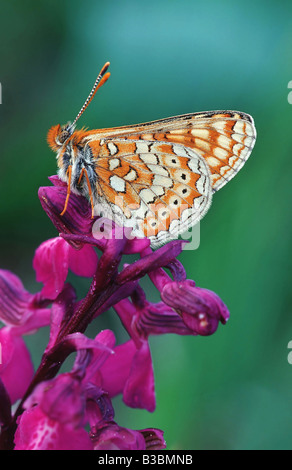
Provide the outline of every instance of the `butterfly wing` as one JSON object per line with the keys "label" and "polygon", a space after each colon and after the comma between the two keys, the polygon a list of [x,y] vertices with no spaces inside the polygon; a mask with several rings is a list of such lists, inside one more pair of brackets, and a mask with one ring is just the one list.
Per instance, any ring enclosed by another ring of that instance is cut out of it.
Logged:
{"label": "butterfly wing", "polygon": [[219,190],[237,174],[251,154],[256,138],[256,131],[252,117],[247,114],[236,111],[211,111],[177,116],[142,124],[94,131],[90,131],[87,136],[87,141],[98,139],[109,139],[118,138],[135,140],[160,141],[175,143],[192,149],[205,160],[210,170],[213,191]]}
{"label": "butterfly wing", "polygon": [[119,225],[132,227],[134,236],[150,238],[152,247],[156,247],[178,236],[189,229],[205,215],[211,203],[212,193],[210,171],[205,159],[192,149],[181,144],[164,142],[141,140],[111,139],[101,144],[99,151],[99,155],[96,159],[97,189],[97,208],[105,217],[114,219]]}

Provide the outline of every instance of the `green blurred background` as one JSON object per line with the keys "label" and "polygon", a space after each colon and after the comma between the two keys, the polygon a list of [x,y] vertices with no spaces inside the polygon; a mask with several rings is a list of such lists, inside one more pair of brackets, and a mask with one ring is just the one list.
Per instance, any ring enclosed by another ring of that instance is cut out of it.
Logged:
{"label": "green blurred background", "polygon": [[[243,1],[187,0],[61,1],[0,1],[0,38],[2,101],[0,111],[1,163],[0,182],[0,260],[1,268],[10,269],[20,276],[28,290],[37,291],[31,260],[37,246],[45,239],[56,236],[56,231],[41,208],[37,195],[38,186],[48,185],[47,176],[56,174],[56,161],[46,142],[46,132],[52,125],[74,119],[89,91],[98,71],[105,61],[110,60],[112,76],[80,121],[80,125],[96,128],[138,123],[190,112],[218,109],[234,109],[248,112],[254,117],[258,133],[257,143],[250,159],[238,176],[214,197],[213,205],[201,224],[201,244],[198,250],[184,252],[180,257],[187,270],[188,277],[219,294],[230,308],[231,321],[211,338],[178,337],[173,335],[151,338],[157,393],[157,409],[154,413],[126,408],[120,399],[115,399],[116,419],[120,425],[139,429],[152,426],[164,429],[169,449],[291,449],[292,383],[292,366],[288,362],[288,342],[292,340],[291,287],[291,209],[292,107],[288,102],[288,83],[292,78],[292,1],[247,0]],[[46,331],[28,339],[36,366],[47,335]],[[113,328],[119,337],[120,326],[112,311],[93,327]],[[77,286],[80,292],[86,289],[87,280]],[[149,298],[156,296],[147,283]]]}

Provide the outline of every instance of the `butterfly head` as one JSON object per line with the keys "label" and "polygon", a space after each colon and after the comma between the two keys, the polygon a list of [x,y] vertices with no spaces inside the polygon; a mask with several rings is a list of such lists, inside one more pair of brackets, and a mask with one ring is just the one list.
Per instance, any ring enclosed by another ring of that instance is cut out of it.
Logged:
{"label": "butterfly head", "polygon": [[70,123],[65,124],[67,125],[62,126],[58,124],[58,125],[51,127],[49,131],[47,136],[47,140],[49,145],[53,151],[59,152],[63,146],[68,140],[70,138],[74,131],[75,126],[74,126]]}

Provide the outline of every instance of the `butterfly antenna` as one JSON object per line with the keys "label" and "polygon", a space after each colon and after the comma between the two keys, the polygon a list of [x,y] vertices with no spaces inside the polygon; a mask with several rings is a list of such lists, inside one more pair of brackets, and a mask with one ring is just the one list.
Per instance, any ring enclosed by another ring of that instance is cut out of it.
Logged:
{"label": "butterfly antenna", "polygon": [[106,62],[104,66],[102,68],[97,78],[89,95],[70,127],[73,128],[78,120],[84,112],[94,97],[98,89],[107,81],[110,76],[110,73],[106,73],[108,68],[110,64],[110,62]]}

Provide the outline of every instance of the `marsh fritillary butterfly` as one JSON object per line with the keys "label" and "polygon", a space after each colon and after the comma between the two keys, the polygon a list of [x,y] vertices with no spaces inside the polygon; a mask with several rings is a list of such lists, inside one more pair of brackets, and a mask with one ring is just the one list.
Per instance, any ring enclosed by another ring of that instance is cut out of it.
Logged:
{"label": "marsh fritillary butterfly", "polygon": [[92,216],[101,214],[122,226],[131,227],[133,236],[150,238],[152,247],[157,247],[178,236],[197,223],[209,209],[213,193],[221,188],[236,175],[250,155],[255,143],[256,133],[252,117],[242,112],[225,110],[194,113],[177,116],[136,125],[96,130],[75,130],[76,123],[93,98],[97,90],[106,82],[110,75],[107,71],[109,64],[107,61],[99,74],[91,92],[74,121],[63,126],[58,125],[51,128],[48,133],[48,143],[57,154],[60,179],[69,184],[63,215],[66,211],[71,191],[89,197],[92,209]]}

